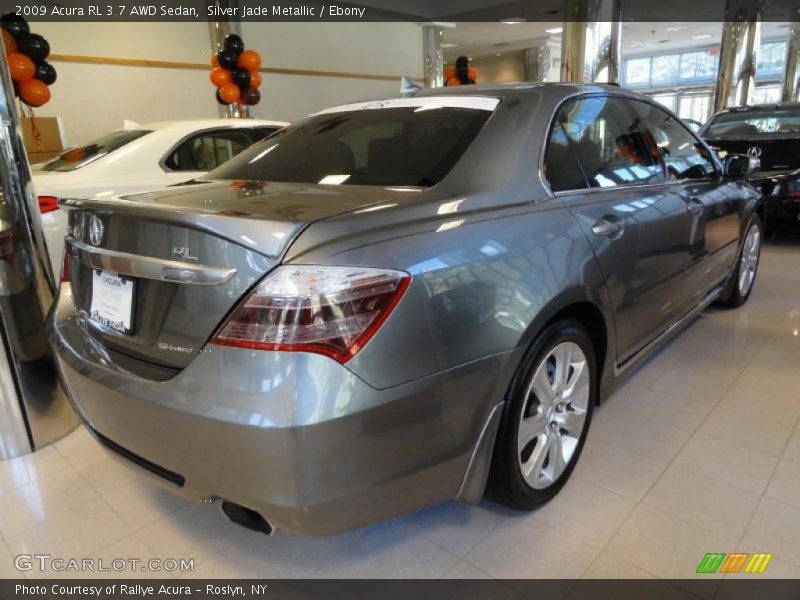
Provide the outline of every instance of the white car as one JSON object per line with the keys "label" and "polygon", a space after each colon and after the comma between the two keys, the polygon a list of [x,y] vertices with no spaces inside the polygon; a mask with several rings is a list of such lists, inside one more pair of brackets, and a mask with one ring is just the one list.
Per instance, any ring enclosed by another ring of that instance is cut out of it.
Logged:
{"label": "white car", "polygon": [[57,280],[62,265],[64,241],[67,223],[66,210],[58,205],[59,200],[65,198],[105,198],[152,191],[200,177],[258,141],[289,124],[284,122],[252,119],[208,119],[148,123],[114,131],[81,147],[69,149],[56,158],[33,167],[33,181],[38,197],[43,229],[53,272]]}

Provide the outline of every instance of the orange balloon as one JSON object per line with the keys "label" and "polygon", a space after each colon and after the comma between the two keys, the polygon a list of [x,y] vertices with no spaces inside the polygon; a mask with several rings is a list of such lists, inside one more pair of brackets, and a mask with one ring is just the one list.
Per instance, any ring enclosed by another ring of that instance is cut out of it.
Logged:
{"label": "orange balloon", "polygon": [[228,70],[221,67],[216,67],[211,70],[210,75],[210,79],[213,84],[218,88],[224,85],[232,82],[232,73]]}
{"label": "orange balloon", "polygon": [[469,68],[468,71],[468,78],[472,80],[477,80],[478,76],[478,72],[476,68]]}
{"label": "orange balloon", "polygon": [[261,58],[258,52],[251,50],[244,50],[239,56],[237,62],[237,66],[242,67],[250,71],[257,71],[261,65]]}
{"label": "orange balloon", "polygon": [[461,85],[461,81],[457,78],[453,77],[454,78],[449,78],[446,83],[447,86],[457,86]]}
{"label": "orange balloon", "polygon": [[250,74],[251,74],[250,87],[255,89],[261,85],[262,79],[260,73],[257,71],[251,71]]}
{"label": "orange balloon", "polygon": [[453,66],[449,66],[444,68],[444,76],[446,80],[450,79],[455,78],[456,74],[456,68]]}
{"label": "orange balloon", "polygon": [[19,52],[15,38],[6,30],[2,30],[2,41],[7,55]]}
{"label": "orange balloon", "polygon": [[36,71],[36,67],[33,61],[26,55],[19,53],[13,53],[8,56],[8,65],[11,76],[13,80],[21,83],[33,79]]}
{"label": "orange balloon", "polygon": [[210,62],[212,67],[216,68],[220,66],[218,60],[216,53],[215,53],[211,55],[211,60]]}
{"label": "orange balloon", "polygon": [[227,83],[222,86],[219,89],[220,98],[225,102],[229,104],[238,102],[240,98],[240,90],[238,86],[233,83]]}
{"label": "orange balloon", "polygon": [[38,79],[32,79],[20,83],[20,97],[28,104],[34,107],[42,106],[50,100],[51,94],[48,86]]}

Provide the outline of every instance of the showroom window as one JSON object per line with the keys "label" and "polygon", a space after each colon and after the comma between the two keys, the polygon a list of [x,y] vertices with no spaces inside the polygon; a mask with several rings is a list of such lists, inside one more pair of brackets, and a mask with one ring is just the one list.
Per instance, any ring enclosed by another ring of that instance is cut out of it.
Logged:
{"label": "showroom window", "polygon": [[[603,188],[655,182],[663,179],[663,168],[653,160],[633,114],[623,99],[612,97],[591,97],[570,102],[562,108],[557,118],[557,124],[549,141],[545,159],[545,172],[551,176],[569,162],[569,154],[564,149],[569,148],[580,164],[590,187],[599,187]],[[549,181],[554,191],[563,191],[567,182],[555,177]]]}
{"label": "showroom window", "polygon": [[250,146],[252,141],[245,131],[219,131],[205,132],[194,136],[182,143],[165,161],[165,166],[174,171],[209,171],[229,160]]}

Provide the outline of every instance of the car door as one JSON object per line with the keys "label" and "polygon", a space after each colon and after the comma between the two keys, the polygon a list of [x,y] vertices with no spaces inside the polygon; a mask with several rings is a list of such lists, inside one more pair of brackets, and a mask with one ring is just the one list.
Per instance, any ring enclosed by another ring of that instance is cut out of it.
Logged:
{"label": "car door", "polygon": [[685,203],[691,219],[689,242],[690,261],[683,287],[694,304],[701,302],[711,290],[727,276],[736,257],[746,196],[742,187],[722,179],[719,166],[714,161],[708,148],[676,117],[660,107],[643,101],[630,99],[631,106],[652,138],[657,153],[666,165],[666,176],[671,185],[670,193],[675,194]]}
{"label": "car door", "polygon": [[225,128],[199,132],[185,139],[170,151],[162,163],[170,180],[174,183],[179,183],[202,176],[209,171],[214,169],[253,144],[253,140],[246,130],[235,128]]}
{"label": "car door", "polygon": [[615,310],[618,362],[623,362],[681,316],[688,304],[683,295],[685,271],[689,262],[689,241],[690,218],[685,202],[670,190],[665,180],[664,168],[648,150],[636,117],[622,96],[594,94],[567,101],[560,109],[552,128],[545,156],[545,175],[554,193],[563,200],[587,235],[604,275],[610,301]]}

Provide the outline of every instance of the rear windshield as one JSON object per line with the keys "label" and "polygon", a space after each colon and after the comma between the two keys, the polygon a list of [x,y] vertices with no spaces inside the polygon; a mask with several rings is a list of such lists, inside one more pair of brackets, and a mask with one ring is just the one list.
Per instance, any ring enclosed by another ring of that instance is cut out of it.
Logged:
{"label": "rear windshield", "polygon": [[439,182],[450,170],[471,143],[498,103],[498,99],[479,97],[431,97],[416,99],[400,99],[350,105],[323,111],[251,147],[207,175],[206,179],[239,180],[255,180],[305,183],[390,186],[432,186]]}
{"label": "rear windshield", "polygon": [[113,132],[95,140],[84,146],[67,150],[59,156],[42,166],[41,170],[65,172],[78,169],[90,163],[151,132],[150,130],[126,130]]}
{"label": "rear windshield", "polygon": [[778,109],[731,112],[718,115],[709,123],[704,135],[711,138],[740,137],[780,137],[784,135],[795,135],[800,134],[800,109],[793,108],[791,109]]}

